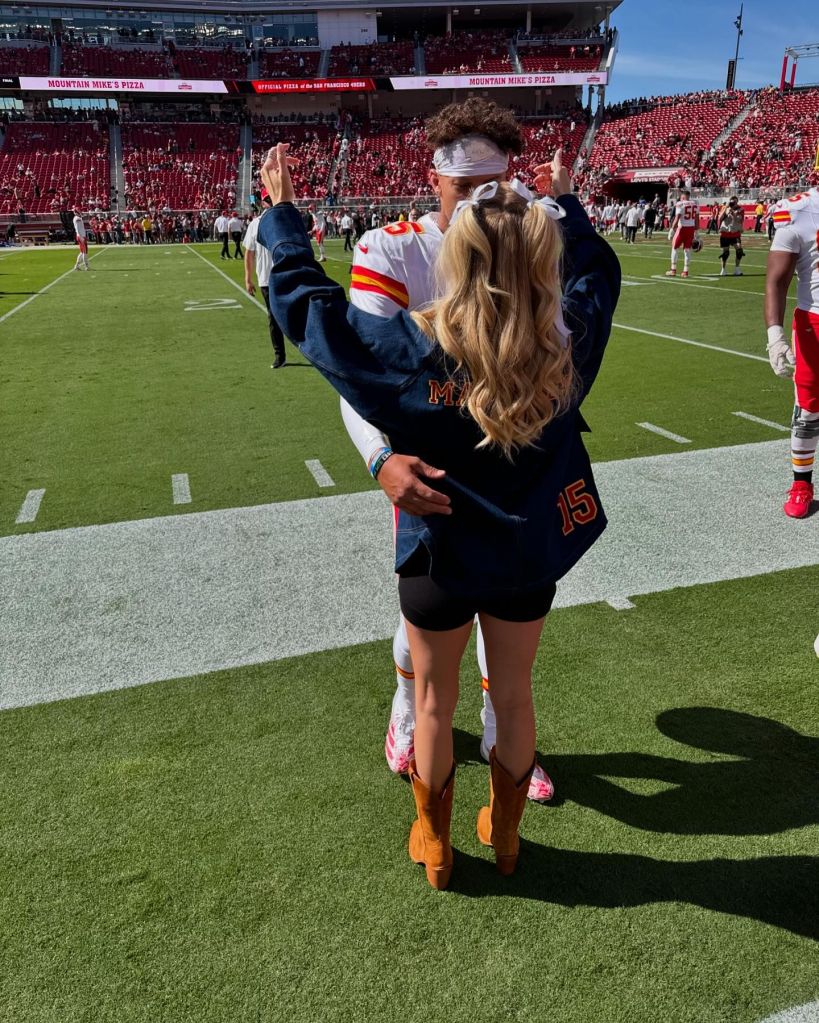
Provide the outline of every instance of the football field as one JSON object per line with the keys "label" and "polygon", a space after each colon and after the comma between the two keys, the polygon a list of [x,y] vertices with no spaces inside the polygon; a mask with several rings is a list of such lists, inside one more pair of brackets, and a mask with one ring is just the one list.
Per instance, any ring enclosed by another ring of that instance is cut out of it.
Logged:
{"label": "football field", "polygon": [[[450,891],[436,894],[405,854],[413,803],[410,788],[385,768],[383,742],[393,685],[390,635],[396,621],[389,506],[344,433],[335,394],[291,345],[287,367],[274,372],[264,309],[244,291],[242,263],[219,261],[218,245],[93,248],[90,272],[73,272],[74,250],[0,251],[0,1019],[14,1023],[254,1021],[457,1023],[752,1023],[819,998],[819,665],[812,646],[819,627],[819,516],[789,521],[780,510],[790,478],[788,441],[793,389],[768,367],[762,311],[766,241],[751,238],[742,278],[721,278],[713,239],[693,261],[691,278],[667,280],[665,237],[631,246],[615,241],[625,282],[604,366],[583,412],[610,529],[560,586],[535,670],[539,757],[556,784],[556,801],[526,810],[519,873],[500,878],[473,830],[489,777],[478,753],[480,686],[473,653],[465,657],[456,735],[455,868]],[[327,271],[346,284],[350,261],[332,240]]]}

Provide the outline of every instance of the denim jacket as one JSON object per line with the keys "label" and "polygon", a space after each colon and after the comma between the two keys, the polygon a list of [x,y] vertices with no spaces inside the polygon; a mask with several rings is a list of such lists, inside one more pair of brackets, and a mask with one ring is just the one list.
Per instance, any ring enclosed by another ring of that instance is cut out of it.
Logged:
{"label": "denim jacket", "polygon": [[446,477],[433,485],[451,497],[452,515],[419,517],[400,512],[396,538],[396,570],[424,543],[430,553],[432,578],[454,593],[495,598],[553,583],[570,569],[602,533],[606,521],[581,435],[580,403],[592,385],[601,364],[620,287],[620,267],[612,249],[597,234],[576,198],[564,195],[559,201],[568,215],[560,222],[565,239],[563,313],[573,337],[573,361],[581,383],[574,405],[548,424],[535,445],[518,450],[511,462],[497,448],[476,448],[483,435],[463,406],[465,380],[439,346],[417,327],[405,310],[385,319],[350,306],[342,287],[326,276],[316,261],[297,209],[283,202],[263,214],[258,239],[271,251],[273,260],[269,295],[272,312],[290,339],[361,416],[387,434],[395,452],[414,455],[446,471]]}

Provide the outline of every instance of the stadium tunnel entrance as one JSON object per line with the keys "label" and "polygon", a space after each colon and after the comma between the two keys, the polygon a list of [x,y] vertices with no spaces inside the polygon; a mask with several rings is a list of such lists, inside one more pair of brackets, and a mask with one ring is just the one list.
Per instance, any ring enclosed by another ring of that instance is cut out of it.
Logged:
{"label": "stadium tunnel entrance", "polygon": [[649,180],[631,181],[612,179],[604,183],[602,191],[605,197],[626,201],[638,201],[642,198],[649,202],[658,196],[662,202],[667,202],[669,187],[667,181],[653,181]]}

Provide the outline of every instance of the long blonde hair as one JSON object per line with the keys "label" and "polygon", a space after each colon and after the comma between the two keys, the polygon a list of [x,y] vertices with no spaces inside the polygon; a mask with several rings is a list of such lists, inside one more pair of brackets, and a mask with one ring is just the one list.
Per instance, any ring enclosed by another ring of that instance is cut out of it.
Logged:
{"label": "long blonde hair", "polygon": [[497,445],[509,459],[519,447],[533,445],[545,426],[568,406],[576,384],[570,346],[556,326],[561,303],[560,268],[563,240],[556,224],[537,203],[530,206],[508,184],[500,183],[495,197],[465,208],[446,232],[437,265],[444,298],[412,315],[418,325],[437,342],[470,381],[465,406],[485,436],[478,447]]}

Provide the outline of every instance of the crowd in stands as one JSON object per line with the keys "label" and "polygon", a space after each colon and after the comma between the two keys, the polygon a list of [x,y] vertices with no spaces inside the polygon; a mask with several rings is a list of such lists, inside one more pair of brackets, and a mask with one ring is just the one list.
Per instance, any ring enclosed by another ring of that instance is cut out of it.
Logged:
{"label": "crowd in stands", "polygon": [[288,123],[280,125],[268,124],[253,125],[253,164],[254,188],[260,189],[259,173],[268,148],[280,142],[290,142],[292,154],[300,163],[290,171],[297,194],[308,195],[332,201],[337,193],[337,183],[329,180],[332,167],[341,145],[341,132],[337,125],[321,124],[299,124]]}
{"label": "crowd in stands", "polygon": [[168,55],[174,71],[179,77],[199,79],[246,79],[248,70],[248,54],[245,48],[235,49],[231,46],[213,47],[201,46],[197,47],[177,46],[172,42],[168,42]]}
{"label": "crowd in stands", "polygon": [[542,45],[518,45],[517,50],[521,66],[525,72],[549,72],[553,71],[590,72],[599,69],[603,53],[603,46],[599,44],[573,44],[566,46]]}
{"label": "crowd in stands", "polygon": [[747,94],[738,92],[702,92],[629,101],[607,110],[604,120],[597,133],[589,160],[589,169],[610,177],[627,168],[693,166],[701,162],[703,154],[707,154],[715,139],[748,102]]}
{"label": "crowd in stands", "polygon": [[22,43],[12,45],[8,44],[0,46],[0,75],[47,75],[49,68],[50,52],[48,46],[37,43]]}
{"label": "crowd in stands", "polygon": [[258,55],[260,76],[264,79],[271,78],[312,78],[317,76],[322,51],[315,49],[298,49],[283,48],[274,50],[261,50]]}
{"label": "crowd in stands", "polygon": [[108,208],[110,193],[110,172],[107,128],[96,122],[80,123],[16,122],[8,125],[0,155],[0,213],[46,214],[69,209],[75,204]]}
{"label": "crowd in stands", "polygon": [[65,43],[62,48],[62,73],[69,75],[95,75],[120,78],[131,77],[162,78],[170,76],[171,70],[166,53],[161,49],[145,49]]}
{"label": "crowd in stands", "polygon": [[492,31],[456,31],[443,37],[428,36],[424,43],[425,66],[427,74],[463,74],[477,72],[514,73],[515,69],[510,54],[510,36],[508,32]]}
{"label": "crowd in stands", "polygon": [[363,195],[377,197],[431,194],[431,189],[426,180],[431,156],[426,147],[422,119],[418,117],[410,120],[390,119],[366,120],[353,128],[348,145],[344,147],[343,159],[344,173],[343,194],[349,196]]}
{"label": "crowd in stands", "polygon": [[330,77],[342,77],[362,75],[382,76],[415,74],[414,46],[410,41],[391,43],[372,43],[364,45],[343,45],[335,46],[331,49],[329,72]]}
{"label": "crowd in stands", "polygon": [[125,205],[130,208],[151,209],[220,209],[235,205],[238,164],[241,155],[238,128],[208,124],[180,124],[164,125],[129,123],[122,127],[123,165],[125,180]]}

